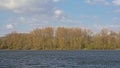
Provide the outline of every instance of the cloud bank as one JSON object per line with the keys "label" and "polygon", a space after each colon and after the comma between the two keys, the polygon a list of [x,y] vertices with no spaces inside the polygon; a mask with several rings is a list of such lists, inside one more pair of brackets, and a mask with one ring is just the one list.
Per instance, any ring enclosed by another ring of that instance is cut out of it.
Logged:
{"label": "cloud bank", "polygon": [[120,6],[120,0],[113,0],[112,3],[118,6]]}
{"label": "cloud bank", "polygon": [[85,0],[86,3],[91,4],[98,4],[109,5],[109,2],[106,0]]}
{"label": "cloud bank", "polygon": [[[10,21],[9,22],[15,25],[17,24],[17,26],[20,26],[22,24],[27,24],[27,25],[36,27],[37,26],[43,26],[51,24],[51,23],[54,24],[54,22],[67,22],[68,19],[69,21],[69,16],[66,15],[68,14],[64,14],[64,11],[56,7],[54,4],[60,2],[64,0],[0,0],[0,9],[10,12],[11,12],[18,15],[18,16],[14,18],[10,18]],[[9,28],[7,27],[6,27],[7,29]],[[7,26],[10,24],[6,25]]]}

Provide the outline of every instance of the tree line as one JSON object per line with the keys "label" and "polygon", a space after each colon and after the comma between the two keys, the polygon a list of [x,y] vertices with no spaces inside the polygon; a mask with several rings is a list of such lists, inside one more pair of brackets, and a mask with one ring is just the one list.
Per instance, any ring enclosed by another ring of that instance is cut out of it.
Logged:
{"label": "tree line", "polygon": [[13,32],[3,37],[0,37],[0,49],[3,50],[107,50],[116,49],[120,49],[120,32],[116,32],[106,29],[101,29],[99,32],[95,33],[88,29],[76,28],[71,28],[59,27],[57,28],[48,27],[44,28],[39,28],[35,29],[28,33],[21,33]]}

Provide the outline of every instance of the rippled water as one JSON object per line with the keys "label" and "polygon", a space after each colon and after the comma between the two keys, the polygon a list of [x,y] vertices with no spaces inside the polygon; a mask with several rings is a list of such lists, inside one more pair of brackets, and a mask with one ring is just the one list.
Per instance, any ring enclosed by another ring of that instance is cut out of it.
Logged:
{"label": "rippled water", "polygon": [[0,51],[0,68],[120,68],[120,51]]}

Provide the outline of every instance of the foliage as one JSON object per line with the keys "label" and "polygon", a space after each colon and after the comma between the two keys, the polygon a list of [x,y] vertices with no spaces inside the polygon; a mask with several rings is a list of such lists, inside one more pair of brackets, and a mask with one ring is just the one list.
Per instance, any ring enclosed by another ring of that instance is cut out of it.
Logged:
{"label": "foliage", "polygon": [[111,31],[107,29],[103,29],[99,32],[95,34],[91,30],[87,29],[77,28],[71,28],[59,27],[57,28],[48,27],[44,28],[38,28],[34,30],[29,33],[21,33],[13,32],[5,36],[0,38],[0,49],[17,50],[94,50],[92,49],[96,50],[100,49],[98,50],[115,49],[120,49],[120,32],[117,32]]}

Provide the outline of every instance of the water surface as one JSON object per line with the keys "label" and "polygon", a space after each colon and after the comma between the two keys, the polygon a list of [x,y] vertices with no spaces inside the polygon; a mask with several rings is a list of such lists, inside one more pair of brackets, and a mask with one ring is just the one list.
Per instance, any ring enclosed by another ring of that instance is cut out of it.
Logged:
{"label": "water surface", "polygon": [[0,68],[120,68],[120,51],[0,51]]}

